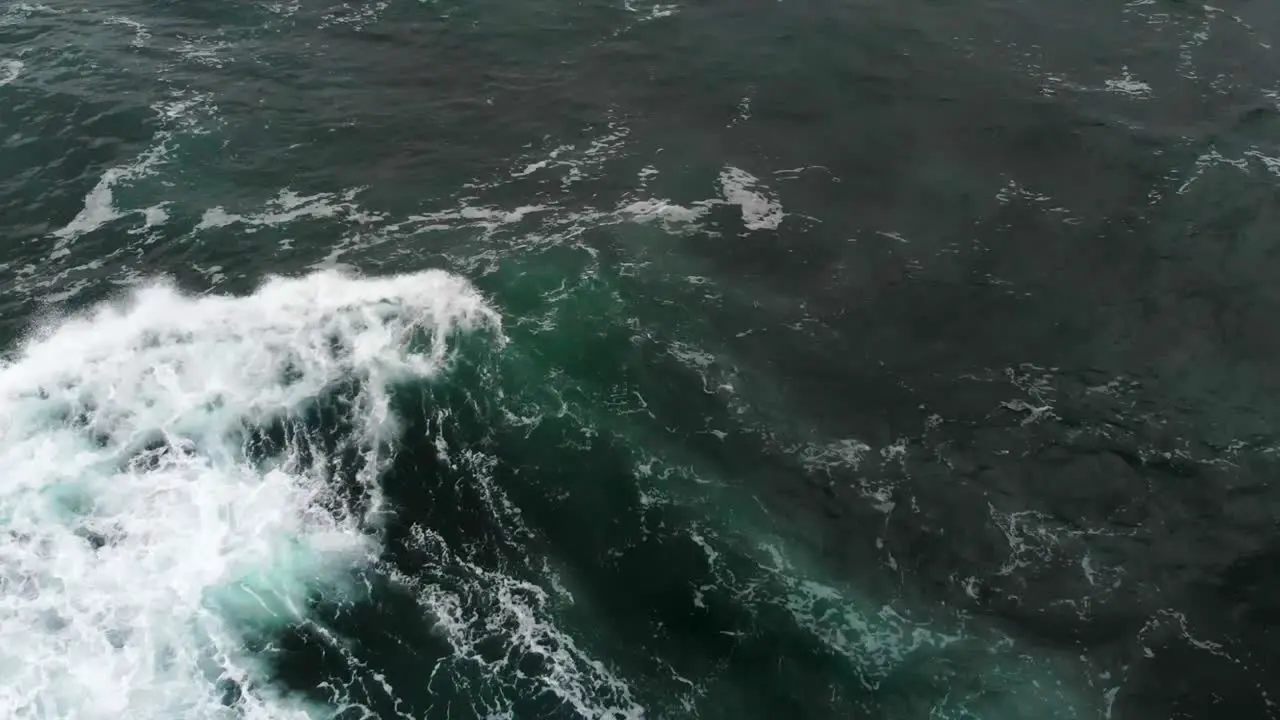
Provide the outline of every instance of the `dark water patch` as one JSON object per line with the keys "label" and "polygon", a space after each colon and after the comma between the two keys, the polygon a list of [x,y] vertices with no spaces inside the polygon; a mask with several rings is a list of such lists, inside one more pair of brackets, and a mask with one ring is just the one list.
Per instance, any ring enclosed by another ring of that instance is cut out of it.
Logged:
{"label": "dark water patch", "polygon": [[[741,487],[765,488],[768,508],[808,524],[806,535],[820,549],[827,565],[873,589],[879,578],[900,578],[886,585],[910,596],[967,608],[1042,646],[1089,654],[1101,672],[1117,673],[1142,654],[1138,640],[1144,627],[1171,601],[1262,540],[1272,519],[1264,513],[1241,527],[1243,504],[1233,498],[1268,493],[1267,435],[1246,443],[1253,449],[1230,449],[1234,431],[1207,423],[1192,401],[1167,396],[1166,386],[1146,376],[1127,380],[1101,370],[1073,373],[1027,365],[982,374],[981,370],[1016,356],[977,346],[978,361],[939,355],[934,373],[904,371],[905,357],[890,367],[913,383],[899,391],[928,401],[928,408],[897,399],[864,406],[897,410],[904,420],[887,431],[862,426],[855,435],[871,442],[866,466],[835,456],[833,465],[788,469],[777,446],[736,436],[748,426],[725,424],[729,459],[722,467],[711,439],[694,436],[703,412],[719,403],[686,368],[665,367],[661,353],[646,354],[638,332],[629,340],[599,341],[585,357],[617,357],[628,387],[646,399],[631,432],[653,419],[654,437],[670,436],[673,447],[648,446],[670,458],[688,450],[714,478],[719,467]],[[1215,641],[1245,652],[1234,631],[1214,631]],[[1234,523],[1243,530],[1229,539],[1208,529]],[[609,302],[572,306],[580,319],[590,306],[607,315]],[[876,457],[899,437],[908,440],[887,460]],[[803,377],[798,364],[774,377]],[[1254,425],[1246,415],[1232,419],[1240,430]],[[576,376],[597,377],[588,365],[578,365]],[[873,508],[880,498],[892,505],[887,513]],[[867,387],[884,394],[883,383],[868,382]],[[668,387],[651,393],[660,375]],[[1250,665],[1249,683],[1263,677]],[[884,353],[886,342],[867,346]],[[604,298],[584,287],[584,297]]]}
{"label": "dark water patch", "polygon": [[[429,689],[434,668],[453,651],[431,628],[413,597],[393,587],[381,587],[370,602],[334,606],[319,600],[315,609],[324,626],[298,625],[272,640],[270,682],[310,696],[315,702],[361,706],[381,717],[395,716],[396,710],[429,713],[437,697]],[[388,695],[383,681],[397,691]],[[449,705],[447,694],[439,706]]]}

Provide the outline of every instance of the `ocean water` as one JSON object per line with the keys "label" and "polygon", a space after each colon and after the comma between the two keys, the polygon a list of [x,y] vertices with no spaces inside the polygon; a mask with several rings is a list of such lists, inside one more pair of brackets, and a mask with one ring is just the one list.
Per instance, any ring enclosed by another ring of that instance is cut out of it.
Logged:
{"label": "ocean water", "polygon": [[1280,284],[1280,8],[1244,0],[1103,2],[807,0],[277,1],[273,0],[0,2],[0,717],[18,720],[694,719],[1260,719],[1280,716]]}

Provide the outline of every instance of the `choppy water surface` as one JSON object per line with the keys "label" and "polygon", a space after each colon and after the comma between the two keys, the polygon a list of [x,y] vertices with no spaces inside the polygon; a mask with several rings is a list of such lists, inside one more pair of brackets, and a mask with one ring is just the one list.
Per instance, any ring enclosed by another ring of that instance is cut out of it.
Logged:
{"label": "choppy water surface", "polygon": [[1280,489],[1275,488],[1280,355],[1276,198],[1280,180],[1280,96],[1275,49],[1280,13],[1259,3],[805,2],[150,2],[0,4],[0,576],[0,716],[16,718],[744,718],[983,718],[1266,718],[1280,715]]}

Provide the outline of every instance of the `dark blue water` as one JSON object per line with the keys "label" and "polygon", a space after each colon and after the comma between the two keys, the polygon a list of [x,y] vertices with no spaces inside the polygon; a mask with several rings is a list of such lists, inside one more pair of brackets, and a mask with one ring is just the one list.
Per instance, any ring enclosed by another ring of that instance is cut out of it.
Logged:
{"label": "dark blue water", "polygon": [[141,2],[0,4],[0,524],[0,716],[19,718],[984,718],[1268,718],[1280,714],[1280,489],[1275,486],[1279,384],[1280,87],[1275,49],[1280,13],[1257,3],[804,2]]}

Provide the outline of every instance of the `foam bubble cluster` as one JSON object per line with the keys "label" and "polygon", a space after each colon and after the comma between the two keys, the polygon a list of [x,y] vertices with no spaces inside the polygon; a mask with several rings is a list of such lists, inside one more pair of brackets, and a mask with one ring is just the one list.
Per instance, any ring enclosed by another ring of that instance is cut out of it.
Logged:
{"label": "foam bubble cluster", "polygon": [[[457,333],[481,327],[497,330],[498,317],[466,281],[441,271],[367,280],[327,271],[297,279],[272,279],[250,296],[186,296],[163,282],[140,289],[127,301],[43,327],[0,366],[0,634],[0,716],[8,718],[313,718],[317,709],[269,690],[244,647],[246,631],[307,621],[307,599],[333,590],[372,559],[377,541],[378,479],[396,430],[388,390],[399,379],[431,377],[448,366]],[[362,488],[364,503],[335,502],[334,465],[300,427],[300,416],[342,387],[345,446],[361,459],[344,465],[342,483]],[[283,426],[283,440],[266,453],[253,451],[254,430]]]}

